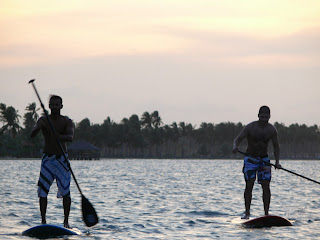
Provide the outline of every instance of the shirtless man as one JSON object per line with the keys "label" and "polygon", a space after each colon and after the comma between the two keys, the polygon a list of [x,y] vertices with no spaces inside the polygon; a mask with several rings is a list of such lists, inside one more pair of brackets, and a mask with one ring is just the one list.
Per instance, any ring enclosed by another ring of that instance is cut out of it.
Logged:
{"label": "shirtless man", "polygon": [[[71,203],[70,190],[71,173],[69,169],[67,159],[64,159],[63,155],[56,138],[52,132],[47,118],[43,115],[38,121],[31,133],[31,137],[35,137],[41,129],[44,137],[45,143],[41,166],[41,170],[38,185],[38,192],[42,224],[46,224],[47,195],[54,179],[56,179],[58,189],[57,198],[63,198],[64,218],[64,227],[70,228],[68,220],[69,216]],[[60,112],[63,106],[62,103],[62,98],[56,95],[51,95],[49,102],[49,107],[51,111],[49,117],[65,153],[67,153],[66,142],[72,142],[74,131],[72,120],[65,116],[60,115]]]}
{"label": "shirtless man", "polygon": [[245,213],[242,219],[249,219],[250,215],[250,209],[252,197],[252,191],[257,173],[258,175],[258,181],[261,185],[263,190],[263,199],[265,215],[268,215],[271,196],[270,188],[271,174],[271,166],[266,163],[271,161],[268,157],[268,143],[271,139],[273,145],[275,160],[276,160],[275,167],[280,169],[279,159],[280,149],[278,138],[278,134],[276,128],[269,123],[268,122],[270,118],[270,109],[266,106],[262,106],[259,110],[258,119],[260,120],[252,122],[245,127],[235,139],[232,152],[234,153],[238,152],[238,146],[245,137],[247,141],[246,155],[244,159],[244,165],[243,170],[246,186],[244,194],[245,204]]}

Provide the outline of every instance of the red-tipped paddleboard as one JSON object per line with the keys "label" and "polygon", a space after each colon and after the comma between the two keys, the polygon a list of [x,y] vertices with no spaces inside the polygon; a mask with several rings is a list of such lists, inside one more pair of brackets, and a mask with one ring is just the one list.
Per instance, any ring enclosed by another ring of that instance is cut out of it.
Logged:
{"label": "red-tipped paddleboard", "polygon": [[279,216],[272,215],[269,215],[260,217],[250,220],[246,221],[242,223],[243,226],[249,228],[261,228],[265,227],[282,226],[292,226],[291,222],[287,219]]}

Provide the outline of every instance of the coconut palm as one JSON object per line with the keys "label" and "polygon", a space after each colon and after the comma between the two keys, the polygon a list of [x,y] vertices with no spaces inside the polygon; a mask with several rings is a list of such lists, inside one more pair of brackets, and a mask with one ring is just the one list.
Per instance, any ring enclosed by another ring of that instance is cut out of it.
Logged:
{"label": "coconut palm", "polygon": [[92,129],[91,127],[92,125],[89,119],[87,118],[85,118],[82,120],[77,124],[76,125],[76,133],[75,135],[77,140],[81,140],[90,141],[90,140],[92,137]]}
{"label": "coconut palm", "polygon": [[141,132],[141,123],[139,119],[138,115],[134,114],[129,118],[128,127],[129,125],[128,134],[128,144],[136,148],[138,147],[142,147],[143,145],[143,136]]}
{"label": "coconut palm", "polygon": [[27,111],[24,115],[24,121],[23,123],[25,127],[25,129],[29,130],[32,129],[36,122],[39,118],[39,116],[37,112],[41,108],[36,108],[36,103],[33,102],[28,105],[25,110]]}
{"label": "coconut palm", "polygon": [[36,108],[36,103],[34,102],[32,103],[30,103],[26,108],[27,111],[30,112],[31,112],[33,118],[36,122],[39,118],[39,116],[37,112],[38,110],[39,112],[40,108]]}
{"label": "coconut palm", "polygon": [[141,124],[143,128],[147,129],[151,129],[152,127],[152,119],[150,114],[148,113],[150,112],[145,111],[147,112],[144,112],[141,118]]}
{"label": "coconut palm", "polygon": [[152,125],[156,128],[160,127],[163,123],[161,117],[159,115],[158,111],[154,111],[151,115]]}
{"label": "coconut palm", "polygon": [[21,118],[21,117],[18,113],[18,112],[15,108],[11,106],[7,107],[5,104],[1,103],[0,106],[0,121],[2,121],[4,125],[2,127],[0,130],[0,134],[2,134],[6,131],[9,131],[12,135],[14,138],[19,131],[20,131],[21,127],[19,124],[19,118]]}

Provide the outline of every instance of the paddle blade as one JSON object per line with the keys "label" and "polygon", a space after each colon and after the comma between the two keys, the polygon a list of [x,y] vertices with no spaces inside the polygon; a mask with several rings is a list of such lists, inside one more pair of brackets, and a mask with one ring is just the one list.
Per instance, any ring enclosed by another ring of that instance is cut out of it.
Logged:
{"label": "paddle blade", "polygon": [[83,194],[82,197],[82,213],[83,221],[84,221],[86,226],[89,227],[96,225],[98,223],[99,219],[95,210],[93,206],[89,201]]}

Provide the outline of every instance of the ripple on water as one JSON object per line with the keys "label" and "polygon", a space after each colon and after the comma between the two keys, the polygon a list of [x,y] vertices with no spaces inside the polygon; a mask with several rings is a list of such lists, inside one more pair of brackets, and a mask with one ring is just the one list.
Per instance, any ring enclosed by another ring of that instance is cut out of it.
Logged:
{"label": "ripple on water", "polygon": [[6,215],[9,217],[19,218],[19,215],[18,215],[14,213],[10,213]]}
{"label": "ripple on water", "polygon": [[215,221],[211,221],[203,219],[197,219],[198,222],[207,224],[211,224],[217,222]]}
{"label": "ripple on water", "polygon": [[195,225],[197,223],[195,221],[191,220],[184,222],[190,226]]}
{"label": "ripple on water", "polygon": [[196,216],[213,217],[225,216],[228,215],[228,214],[217,211],[214,211],[206,210],[204,211],[196,211],[182,212],[178,212],[176,213],[187,215]]}
{"label": "ripple on water", "polygon": [[31,226],[30,222],[22,220],[23,221],[19,221],[18,224],[18,225],[27,226]]}
{"label": "ripple on water", "polygon": [[144,228],[146,227],[142,224],[133,224],[134,227],[140,228]]}

